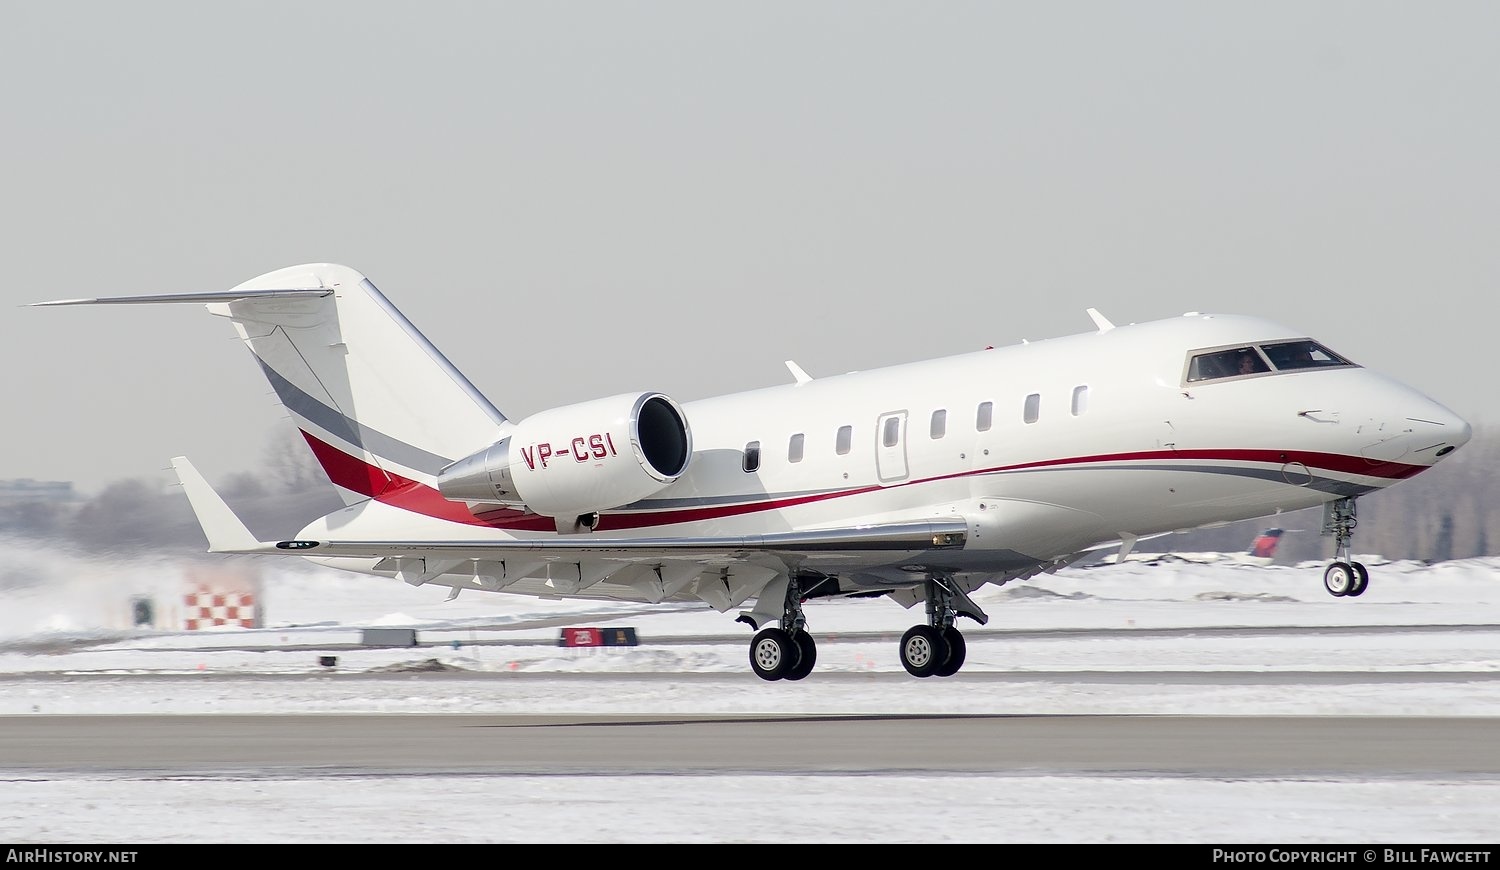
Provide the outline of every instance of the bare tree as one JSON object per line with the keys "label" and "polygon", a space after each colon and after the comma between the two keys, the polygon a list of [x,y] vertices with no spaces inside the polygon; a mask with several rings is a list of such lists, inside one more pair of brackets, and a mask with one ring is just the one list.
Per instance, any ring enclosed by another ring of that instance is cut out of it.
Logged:
{"label": "bare tree", "polygon": [[286,432],[276,435],[266,447],[264,457],[268,477],[273,489],[285,493],[299,493],[331,487],[330,481],[315,457],[301,432],[293,427]]}
{"label": "bare tree", "polygon": [[190,546],[200,549],[206,545],[206,540],[192,516],[185,497],[175,486],[170,492],[141,479],[126,479],[109,484],[100,494],[84,503],[71,519],[68,537],[82,549],[98,551],[134,551],[165,546]]}

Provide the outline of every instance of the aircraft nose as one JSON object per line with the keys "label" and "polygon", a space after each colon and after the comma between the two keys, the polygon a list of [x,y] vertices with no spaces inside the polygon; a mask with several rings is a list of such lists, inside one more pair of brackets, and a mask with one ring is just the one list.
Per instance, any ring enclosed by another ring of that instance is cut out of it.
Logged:
{"label": "aircraft nose", "polygon": [[1434,402],[1426,401],[1423,407],[1415,408],[1405,416],[1418,443],[1412,444],[1412,449],[1419,452],[1428,452],[1436,458],[1445,457],[1468,442],[1472,436],[1472,427],[1470,423],[1445,407]]}
{"label": "aircraft nose", "polygon": [[1438,449],[1437,456],[1444,456],[1467,443],[1472,438],[1472,427],[1470,423],[1455,415],[1444,426],[1447,443]]}
{"label": "aircraft nose", "polygon": [[1430,465],[1466,444],[1472,438],[1472,427],[1466,420],[1434,400],[1404,385],[1388,384],[1386,389],[1364,396],[1371,401],[1363,407],[1368,415],[1350,432],[1358,442],[1357,451],[1368,460],[1376,462],[1397,462]]}

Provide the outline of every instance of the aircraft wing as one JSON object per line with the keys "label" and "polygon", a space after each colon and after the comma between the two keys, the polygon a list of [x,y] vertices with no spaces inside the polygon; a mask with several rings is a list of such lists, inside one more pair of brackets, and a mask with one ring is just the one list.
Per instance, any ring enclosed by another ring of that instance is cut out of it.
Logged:
{"label": "aircraft wing", "polygon": [[460,559],[532,554],[548,560],[570,556],[642,558],[657,555],[672,557],[721,555],[732,558],[758,552],[924,551],[962,548],[967,538],[967,523],[957,519],[857,526],[745,536],[660,537],[613,538],[590,534],[514,540],[310,540],[258,541],[185,457],[173,458],[173,466],[208,539],[211,552],[257,554],[273,553],[336,557],[371,557],[431,555]]}
{"label": "aircraft wing", "polygon": [[714,555],[737,556],[759,552],[922,551],[963,548],[968,526],[963,520],[940,520],[907,523],[868,525],[808,531],[795,531],[752,536],[621,538],[581,535],[529,540],[495,541],[451,540],[375,541],[367,540],[285,541],[274,543],[277,550],[302,552],[308,555],[347,556],[380,556],[418,554],[439,554],[459,558],[483,558],[500,554],[536,554],[545,558],[575,554],[598,558],[621,557]]}
{"label": "aircraft wing", "polygon": [[723,612],[758,594],[791,563],[816,564],[820,555],[868,554],[882,561],[940,550],[960,550],[967,540],[967,524],[958,518],[784,532],[747,536],[652,537],[622,538],[585,534],[514,540],[373,540],[350,539],[259,541],[185,457],[176,457],[172,464],[209,542],[209,552],[294,555],[333,559],[377,559],[376,571],[388,571],[411,585],[433,584],[485,590],[513,589],[541,594],[597,597],[660,601],[681,593],[704,600]]}

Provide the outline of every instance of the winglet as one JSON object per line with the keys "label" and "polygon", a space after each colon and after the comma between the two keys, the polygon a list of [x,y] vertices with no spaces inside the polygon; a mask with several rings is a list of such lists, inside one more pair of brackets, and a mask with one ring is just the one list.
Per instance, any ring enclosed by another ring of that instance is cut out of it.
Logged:
{"label": "winglet", "polygon": [[188,498],[192,509],[208,540],[210,553],[243,553],[276,552],[274,544],[258,541],[186,457],[174,457],[172,461],[173,468]]}
{"label": "winglet", "polygon": [[809,375],[794,361],[786,360],[785,364],[793,376],[797,384],[804,384],[814,379]]}
{"label": "winglet", "polygon": [[1087,313],[1099,329],[1100,334],[1106,332],[1114,328],[1114,325],[1096,309],[1091,307],[1087,309]]}

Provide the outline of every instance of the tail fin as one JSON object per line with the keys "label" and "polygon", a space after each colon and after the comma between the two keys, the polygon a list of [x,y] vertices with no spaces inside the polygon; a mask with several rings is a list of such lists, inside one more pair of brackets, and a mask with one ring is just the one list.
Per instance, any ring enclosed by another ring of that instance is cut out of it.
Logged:
{"label": "tail fin", "polygon": [[307,264],[269,272],[227,291],[196,294],[73,300],[44,304],[75,304],[185,301],[206,303],[210,313],[230,319],[335,485],[349,503],[377,495],[412,480],[430,484],[443,466],[497,441],[506,419],[364,276],[351,268],[333,264]]}

